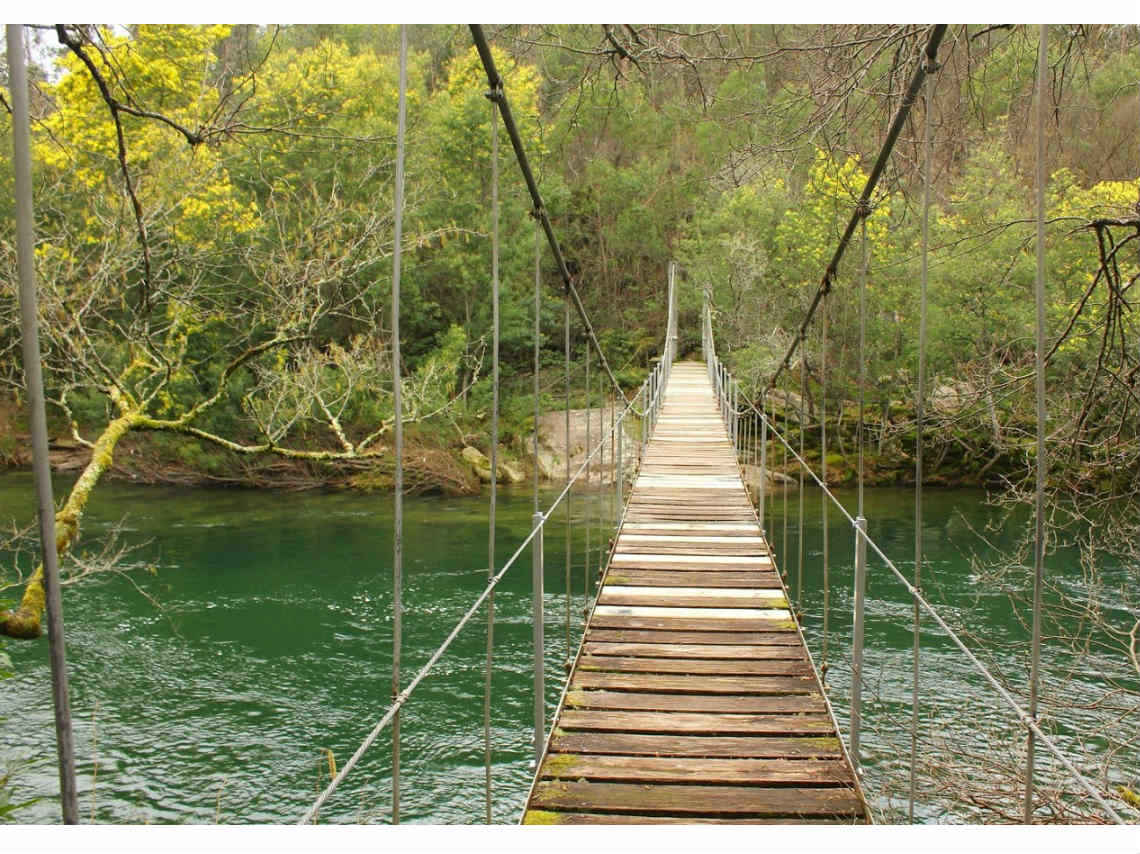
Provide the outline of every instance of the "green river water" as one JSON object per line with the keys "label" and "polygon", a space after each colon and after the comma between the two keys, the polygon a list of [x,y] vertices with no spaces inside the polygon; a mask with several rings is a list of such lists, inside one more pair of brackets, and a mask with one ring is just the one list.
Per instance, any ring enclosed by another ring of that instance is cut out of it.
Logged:
{"label": "green river water", "polygon": [[[86,518],[80,551],[96,552],[112,527],[122,523],[125,542],[145,544],[126,560],[136,572],[91,578],[65,589],[64,602],[82,819],[101,822],[288,823],[298,821],[328,778],[327,748],[342,765],[389,705],[391,658],[392,499],[385,495],[175,489],[101,484]],[[418,689],[402,715],[402,821],[462,824],[483,821],[482,707],[485,621],[478,615]],[[405,501],[404,683],[425,662],[486,584],[487,498],[424,497]],[[990,554],[970,532],[996,517],[979,491],[928,492],[924,517],[931,595],[952,625],[967,627],[1007,683],[1020,695],[1027,678],[1027,630],[1015,614],[1009,595],[1031,589],[1024,569],[993,582],[970,563],[970,553]],[[916,816],[919,821],[987,821],[995,815],[949,802],[947,790],[957,787],[953,760],[970,767],[972,755],[1020,762],[1024,740],[997,699],[927,619],[923,639],[922,761],[926,777]],[[876,813],[898,821],[906,787],[910,683],[911,605],[902,587],[872,558],[867,616],[866,783]],[[517,822],[530,783],[531,689],[530,563],[525,555],[497,591],[492,733],[495,822]],[[11,799],[43,798],[12,817],[27,823],[59,820],[46,641],[8,644],[15,677],[0,683],[0,774],[11,771]],[[849,523],[831,512],[829,679],[840,725],[846,730],[849,672],[852,544]],[[391,816],[390,736],[381,737],[321,812],[321,822],[387,822]],[[546,547],[547,697],[551,713],[559,696],[566,653],[563,522],[556,516]],[[1121,678],[1134,707],[1136,682],[1119,658],[1107,655],[1074,671],[1071,655],[1055,644],[1046,645],[1045,695],[1100,697],[1107,684],[1096,668]],[[913,562],[913,496],[908,490],[880,489],[866,493],[870,533],[909,575]],[[818,662],[823,642],[819,493],[806,494],[804,628]],[[1058,737],[1089,774],[1103,773],[1106,738],[1087,734],[1102,722],[1097,712],[1059,708]],[[501,566],[530,529],[531,496],[519,491],[499,499],[497,555]],[[19,473],[0,476],[0,520],[31,521],[32,477]],[[1121,588],[1137,579],[1136,568],[1109,567],[1105,575],[1104,614],[1118,625],[1128,625]],[[586,526],[578,524],[573,537],[572,646],[581,634]],[[1140,761],[1135,741],[1107,762],[1111,780],[1136,786]],[[1086,583],[1073,554],[1062,551],[1050,559],[1050,572],[1073,589]],[[573,497],[577,520],[611,512],[609,491]],[[792,493],[788,557],[778,559],[793,586],[796,579],[796,495]],[[769,514],[770,540],[782,549],[781,501]],[[1136,732],[1140,716],[1134,708],[1112,724]],[[986,535],[996,547],[1007,545],[1018,532],[1009,529]],[[593,529],[591,565],[596,570],[599,532]],[[135,583],[159,602],[159,609],[139,593]],[[981,767],[966,775],[989,779]]]}

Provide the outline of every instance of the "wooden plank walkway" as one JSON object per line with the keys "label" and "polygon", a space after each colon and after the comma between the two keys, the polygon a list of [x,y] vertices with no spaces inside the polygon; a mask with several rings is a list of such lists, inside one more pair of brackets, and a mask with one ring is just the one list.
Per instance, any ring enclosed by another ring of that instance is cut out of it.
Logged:
{"label": "wooden plank walkway", "polygon": [[761,533],[702,363],[677,363],[673,368],[660,417],[635,483],[623,525],[570,678],[570,684],[523,817],[524,824],[665,823],[866,822],[868,813],[821,693],[819,681],[788,608],[786,592]]}

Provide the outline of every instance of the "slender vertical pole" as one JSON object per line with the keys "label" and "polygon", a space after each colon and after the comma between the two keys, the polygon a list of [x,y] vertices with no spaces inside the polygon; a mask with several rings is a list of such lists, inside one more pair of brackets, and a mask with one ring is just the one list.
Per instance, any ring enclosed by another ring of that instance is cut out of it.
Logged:
{"label": "slender vertical pole", "polygon": [[[394,702],[400,692],[400,671],[402,648],[402,600],[403,467],[402,385],[400,339],[400,294],[402,251],[402,229],[404,198],[404,162],[406,129],[407,45],[406,25],[400,25],[397,148],[395,191],[395,234],[393,258],[392,305],[392,346],[395,465],[394,486],[393,605],[393,657],[391,695]],[[400,824],[400,713],[397,708],[392,721],[392,753],[393,771],[392,794],[392,823]]]}
{"label": "slender vertical pole", "polygon": [[861,727],[861,699],[864,634],[865,565],[866,555],[864,504],[864,439],[865,417],[866,361],[866,293],[868,270],[868,251],[865,214],[861,222],[861,258],[859,288],[859,413],[857,427],[858,461],[857,474],[857,514],[855,522],[855,570],[853,600],[852,675],[850,722],[850,739],[851,757],[856,773],[861,773],[860,741]]}
{"label": "slender vertical pole", "polygon": [[20,285],[22,352],[28,397],[43,570],[43,588],[45,595],[62,813],[64,824],[78,824],[77,795],[62,605],[59,583],[59,566],[55,530],[55,514],[50,475],[44,389],[38,334],[36,277],[34,265],[34,218],[31,175],[30,128],[27,74],[22,24],[8,24],[6,30],[12,104],[18,266]]}
{"label": "slender vertical pole", "polygon": [[[782,490],[782,536],[781,561],[785,567],[785,573],[790,560],[788,549],[788,542],[789,488],[787,480],[784,480]],[[782,449],[782,471],[787,479],[788,455],[788,447],[786,441],[790,439],[789,430],[789,399],[785,393],[784,400],[784,418],[783,422],[785,441],[781,445]],[[799,582],[797,582],[796,593],[797,612],[800,599],[800,589]]]}
{"label": "slender vertical pole", "polygon": [[[571,583],[572,579],[571,548],[571,504],[572,492],[568,492],[565,501],[565,650],[564,666],[568,672],[571,664],[571,635],[570,631],[571,611]],[[566,486],[570,487],[571,467],[570,402],[570,309],[569,298],[564,300],[564,350],[565,372],[565,476]]]}
{"label": "slender vertical pole", "polygon": [[[1046,399],[1044,354],[1045,340],[1045,311],[1044,302],[1045,272],[1044,197],[1046,177],[1045,124],[1047,74],[1048,64],[1047,25],[1041,24],[1039,30],[1037,97],[1037,129],[1036,211],[1037,223],[1036,246],[1037,264],[1035,293],[1036,311],[1036,449],[1035,552],[1034,587],[1032,622],[1030,690],[1028,714],[1036,722],[1040,677],[1041,613],[1045,544],[1044,495],[1047,473],[1045,438]],[[1024,822],[1032,824],[1035,753],[1035,736],[1031,729],[1028,733],[1026,761],[1026,783],[1024,805]]]}
{"label": "slender vertical pole", "polygon": [[586,399],[585,413],[586,417],[586,434],[585,445],[587,457],[585,475],[586,490],[585,503],[586,513],[585,518],[586,536],[585,543],[583,579],[584,599],[584,607],[588,607],[591,580],[590,565],[592,551],[591,534],[590,490],[591,476],[592,433],[591,429],[592,415],[592,401],[590,379],[590,348],[586,348],[585,359],[585,377]]}
{"label": "slender vertical pole", "polygon": [[[923,530],[924,449],[926,374],[929,231],[930,190],[931,184],[931,113],[933,89],[928,80],[924,94],[924,175],[919,339],[918,358],[918,388],[916,404],[915,501],[915,550],[914,589],[921,593],[924,556]],[[919,706],[921,613],[917,595],[912,604],[913,641],[912,648],[912,678],[911,745],[908,803],[908,821],[913,824],[917,787],[918,748],[917,741]],[[928,75],[936,69],[928,66]]]}
{"label": "slender vertical pole", "polygon": [[[490,446],[490,468],[491,472],[488,547],[488,582],[495,576],[496,507],[498,470],[498,447],[500,392],[500,317],[499,294],[499,168],[498,113],[496,103],[491,102],[492,183],[492,360],[493,364],[492,383],[493,396],[492,407],[492,432]],[[490,719],[493,659],[495,603],[494,590],[490,591],[487,601],[488,614],[486,646],[486,664],[484,698],[485,815],[487,824],[492,823],[492,785],[491,724]]]}
{"label": "slender vertical pole", "polygon": [[534,277],[533,384],[534,409],[533,450],[533,505],[532,526],[538,530],[532,542],[532,598],[534,734],[533,738],[534,760],[537,769],[544,748],[545,698],[544,673],[545,664],[544,653],[544,516],[539,510],[539,459],[541,300],[541,236],[539,218],[535,217]]}
{"label": "slender vertical pole", "polygon": [[646,436],[647,422],[649,418],[650,398],[650,380],[648,380],[642,387],[641,401],[643,414],[640,424],[640,438],[638,460],[643,456],[646,442]]}
{"label": "slender vertical pole", "polygon": [[762,536],[766,538],[765,507],[767,492],[767,458],[768,428],[766,404],[766,389],[761,394],[760,402],[761,416],[760,476],[759,514],[759,524]]}
{"label": "slender vertical pole", "polygon": [[[830,612],[829,541],[829,502],[825,496],[821,496],[821,521],[823,593],[823,623],[822,628],[821,679],[826,681],[828,668]],[[830,310],[830,301],[825,298],[820,304],[821,318],[821,338],[819,364],[820,374],[820,426],[821,448],[821,482],[826,486],[828,481],[826,416],[828,327]]]}
{"label": "slender vertical pole", "polygon": [[540,409],[540,369],[541,319],[541,234],[539,220],[535,216],[534,277],[534,313],[533,336],[533,387],[534,409],[533,444],[533,513],[539,513],[539,425],[541,416]]}
{"label": "slender vertical pole", "polygon": [[544,656],[544,576],[543,555],[544,525],[545,519],[542,513],[536,510],[532,516],[532,527],[538,530],[532,541],[532,614],[534,682],[533,689],[534,722],[533,749],[536,768],[541,759],[545,741],[544,729],[545,717]]}
{"label": "slender vertical pole", "polygon": [[[797,576],[797,610],[802,610],[803,575],[805,554],[804,533],[804,489],[805,483],[804,466],[798,466],[799,475],[798,484],[799,488],[798,505],[798,553]],[[806,424],[805,420],[806,404],[806,341],[801,341],[800,366],[799,442],[799,458],[804,459]]]}
{"label": "slender vertical pole", "polygon": [[737,406],[739,387],[737,382],[734,379],[731,383],[732,430],[734,449],[738,457],[740,453],[740,421]]}
{"label": "slender vertical pole", "polygon": [[857,481],[857,516],[864,516],[864,452],[866,369],[866,295],[868,272],[868,251],[866,225],[866,216],[861,222],[861,262],[859,286],[859,336],[858,343],[859,351],[857,444],[858,448]]}
{"label": "slender vertical pole", "polygon": [[852,646],[852,670],[850,724],[850,745],[851,759],[857,773],[861,774],[860,740],[861,728],[861,706],[864,640],[864,621],[866,570],[866,519],[860,515],[855,519],[855,558],[854,603]]}
{"label": "slender vertical pole", "polygon": [[623,456],[625,425],[624,417],[619,423],[616,418],[616,411],[617,401],[615,397],[611,418],[614,427],[613,432],[615,468],[614,481],[615,507],[614,519],[615,531],[620,524],[623,507],[623,483],[624,479]]}

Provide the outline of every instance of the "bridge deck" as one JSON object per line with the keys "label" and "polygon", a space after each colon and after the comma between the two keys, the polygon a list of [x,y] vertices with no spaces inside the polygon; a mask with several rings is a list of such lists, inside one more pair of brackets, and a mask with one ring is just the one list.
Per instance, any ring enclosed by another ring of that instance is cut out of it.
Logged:
{"label": "bridge deck", "polygon": [[758,526],[703,364],[678,363],[673,369],[658,423],[634,486],[625,520],[543,761],[523,821],[527,824],[765,822],[864,822],[867,813],[821,693],[820,684],[788,608],[786,592]]}

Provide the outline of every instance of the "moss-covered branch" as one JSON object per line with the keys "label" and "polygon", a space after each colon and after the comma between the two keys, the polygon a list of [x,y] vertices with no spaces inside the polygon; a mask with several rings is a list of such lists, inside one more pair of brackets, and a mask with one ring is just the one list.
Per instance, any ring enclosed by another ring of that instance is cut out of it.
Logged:
{"label": "moss-covered branch", "polygon": [[[112,466],[114,450],[121,439],[134,427],[138,417],[136,413],[129,412],[111,421],[95,443],[90,460],[72,489],[64,506],[55,516],[56,546],[60,555],[65,554],[78,539],[81,518],[94,488],[102,476]],[[27,582],[20,604],[16,609],[0,613],[0,634],[18,638],[35,638],[41,634],[45,600],[43,584],[43,567],[41,563]]]}

